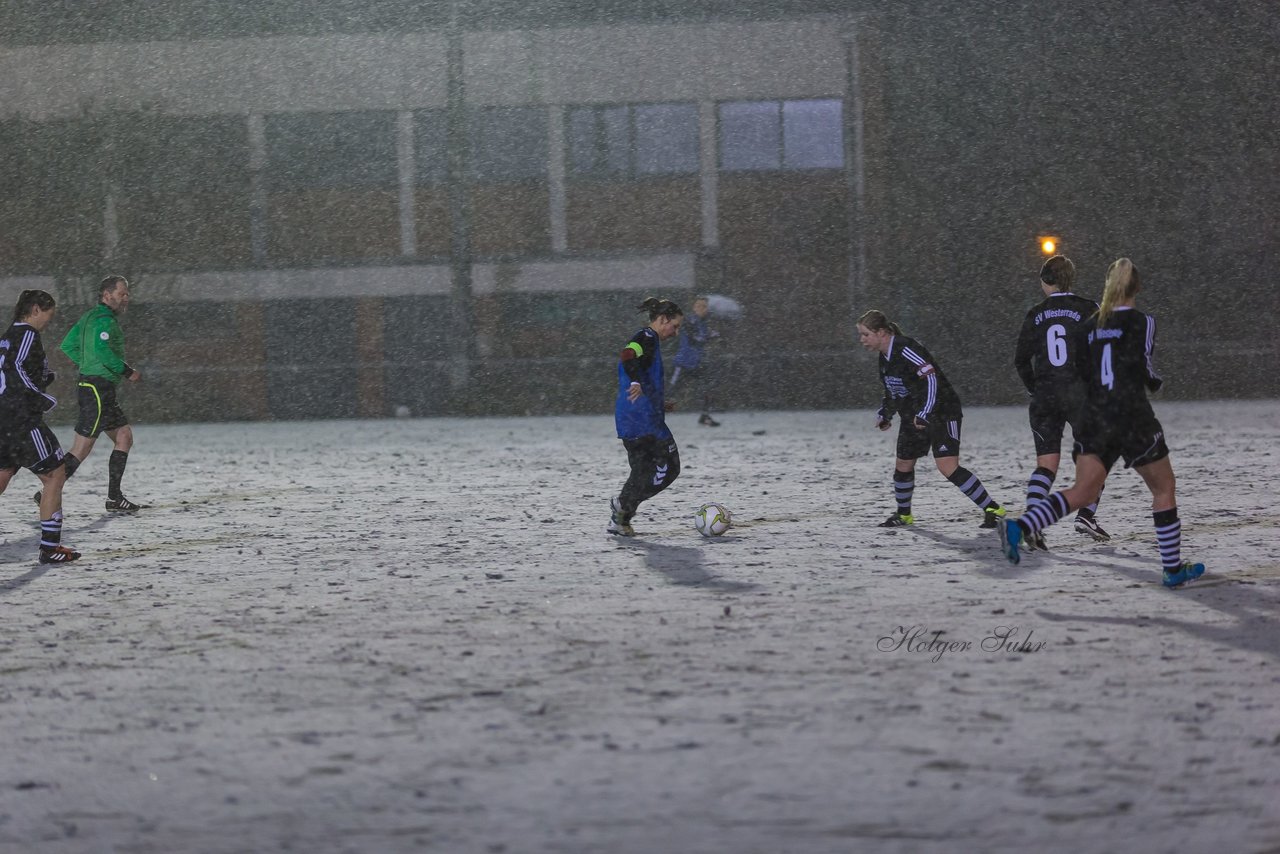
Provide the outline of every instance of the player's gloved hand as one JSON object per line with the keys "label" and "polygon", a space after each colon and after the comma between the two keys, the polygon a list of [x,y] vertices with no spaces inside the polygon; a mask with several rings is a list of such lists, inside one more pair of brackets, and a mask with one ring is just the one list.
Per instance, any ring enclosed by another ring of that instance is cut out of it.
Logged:
{"label": "player's gloved hand", "polygon": [[891,426],[892,422],[892,416],[883,407],[877,411],[875,424],[877,428],[882,431],[888,430]]}

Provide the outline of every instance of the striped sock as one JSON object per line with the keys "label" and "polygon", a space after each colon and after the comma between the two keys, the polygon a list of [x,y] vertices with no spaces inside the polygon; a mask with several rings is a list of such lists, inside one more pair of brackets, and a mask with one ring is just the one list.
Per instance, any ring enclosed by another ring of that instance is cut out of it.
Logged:
{"label": "striped sock", "polygon": [[50,519],[41,521],[42,534],[40,544],[41,549],[52,549],[60,545],[60,539],[63,520],[63,515],[62,511],[56,511]]}
{"label": "striped sock", "polygon": [[1000,506],[993,501],[978,477],[962,466],[958,466],[947,479],[956,486],[972,501],[981,509],[994,508]]}
{"label": "striped sock", "polygon": [[1043,467],[1037,467],[1033,472],[1029,480],[1026,494],[1028,507],[1037,502],[1045,500],[1049,497],[1052,485],[1056,477],[1056,471]]}
{"label": "striped sock", "polygon": [[1180,569],[1182,561],[1180,552],[1181,536],[1181,526],[1176,507],[1154,512],[1153,517],[1162,565],[1166,572],[1176,572]]}
{"label": "striped sock", "polygon": [[911,514],[914,486],[914,471],[903,472],[894,470],[894,490],[898,513],[903,516],[907,516]]}
{"label": "striped sock", "polygon": [[1038,503],[1028,508],[1024,515],[1016,521],[1027,535],[1033,534],[1059,521],[1070,509],[1067,501],[1061,492],[1055,492],[1044,501]]}

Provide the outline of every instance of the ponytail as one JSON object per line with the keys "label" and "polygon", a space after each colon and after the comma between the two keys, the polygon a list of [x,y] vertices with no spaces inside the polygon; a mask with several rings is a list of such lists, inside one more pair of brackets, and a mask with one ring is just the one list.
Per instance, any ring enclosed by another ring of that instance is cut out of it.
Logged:
{"label": "ponytail", "polygon": [[1128,258],[1122,257],[1111,264],[1107,272],[1102,300],[1097,313],[1097,327],[1103,327],[1116,306],[1132,299],[1140,290],[1140,278],[1138,270]]}
{"label": "ponytail", "polygon": [[637,307],[639,311],[647,312],[651,322],[659,317],[673,318],[679,316],[683,316],[683,312],[676,303],[668,299],[650,297],[645,299],[641,305]]}
{"label": "ponytail", "polygon": [[23,321],[29,317],[34,310],[39,309],[45,310],[52,309],[56,304],[54,298],[48,293],[42,290],[35,289],[23,290],[14,308],[13,322]]}
{"label": "ponytail", "polygon": [[872,332],[878,332],[884,330],[890,331],[896,336],[904,334],[896,322],[889,321],[884,313],[874,308],[866,312],[855,322]]}

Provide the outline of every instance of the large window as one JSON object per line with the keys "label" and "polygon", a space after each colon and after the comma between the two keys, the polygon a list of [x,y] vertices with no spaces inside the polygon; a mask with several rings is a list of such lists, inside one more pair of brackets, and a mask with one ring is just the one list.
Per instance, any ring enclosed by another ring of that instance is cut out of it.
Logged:
{"label": "large window", "polygon": [[269,190],[264,221],[267,257],[274,263],[300,265],[390,259],[399,255],[399,172],[396,113],[388,111],[277,114],[265,117],[265,140],[267,152],[266,186]]}
{"label": "large window", "polygon": [[632,171],[631,110],[627,107],[578,107],[568,111],[567,144],[570,170],[575,174],[588,175],[627,175]]}
{"label": "large window", "polygon": [[145,113],[113,115],[104,155],[112,170],[117,260],[154,269],[196,268],[214,265],[240,265],[251,261],[250,216],[250,159],[247,124],[241,116],[186,117]]}
{"label": "large window", "polygon": [[246,191],[249,185],[249,152],[246,123],[239,117],[181,117],[154,115],[122,116],[118,121],[113,144],[121,189],[127,192],[152,192],[170,194]]}
{"label": "large window", "polygon": [[395,117],[393,112],[344,112],[340,113],[304,113],[271,115],[266,118],[266,142],[268,151],[270,187],[278,191],[319,189],[394,188],[398,180]]}
{"label": "large window", "polygon": [[566,124],[568,167],[574,176],[604,178],[689,173],[696,173],[699,168],[698,107],[692,104],[649,104],[639,105],[574,107],[567,111]]}
{"label": "large window", "polygon": [[413,112],[415,180],[419,186],[438,186],[447,183],[448,158],[447,139],[447,112],[442,109],[429,109]]}
{"label": "large window", "polygon": [[475,180],[482,183],[498,183],[523,180],[546,179],[548,161],[547,114],[544,107],[522,107],[518,108],[492,107],[478,109],[472,112],[470,121],[471,141],[471,173]]}
{"label": "large window", "polygon": [[101,263],[103,231],[103,160],[100,131],[91,119],[41,123],[6,118],[0,125],[0,236],[0,271],[28,273],[80,267],[88,268]]}
{"label": "large window", "polygon": [[842,101],[836,99],[727,102],[719,105],[719,148],[720,168],[728,171],[828,169],[841,168],[844,162]]}

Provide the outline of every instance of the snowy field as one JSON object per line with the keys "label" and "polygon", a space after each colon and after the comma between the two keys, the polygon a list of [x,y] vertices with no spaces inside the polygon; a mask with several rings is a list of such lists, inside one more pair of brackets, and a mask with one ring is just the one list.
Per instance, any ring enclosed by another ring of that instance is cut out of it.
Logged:
{"label": "snowy field", "polygon": [[[39,566],[33,477],[15,477],[0,534],[0,852],[679,852],[1260,852],[1280,847],[1280,505],[1280,405],[1274,402],[1157,403],[1178,472],[1185,554],[1209,565],[1204,580],[1182,591],[1162,589],[1146,490],[1133,472],[1117,469],[1098,515],[1115,540],[1098,546],[1062,523],[1047,533],[1052,552],[1008,566],[976,509],[925,461],[917,479],[914,529],[876,529],[892,508],[893,434],[874,431],[871,412],[725,413],[720,429],[695,427],[693,415],[672,416],[685,472],[672,488],[641,508],[634,541],[606,536],[607,502],[627,474],[610,416],[471,420],[436,419],[137,427],[125,493],[156,506],[138,517],[105,516],[106,439],[68,487],[66,540],[86,555],[70,567]],[[972,408],[965,418],[963,460],[1000,500],[1019,508],[1034,456],[1023,409]],[[718,541],[697,537],[689,517],[706,500],[726,503],[740,524]]]}

